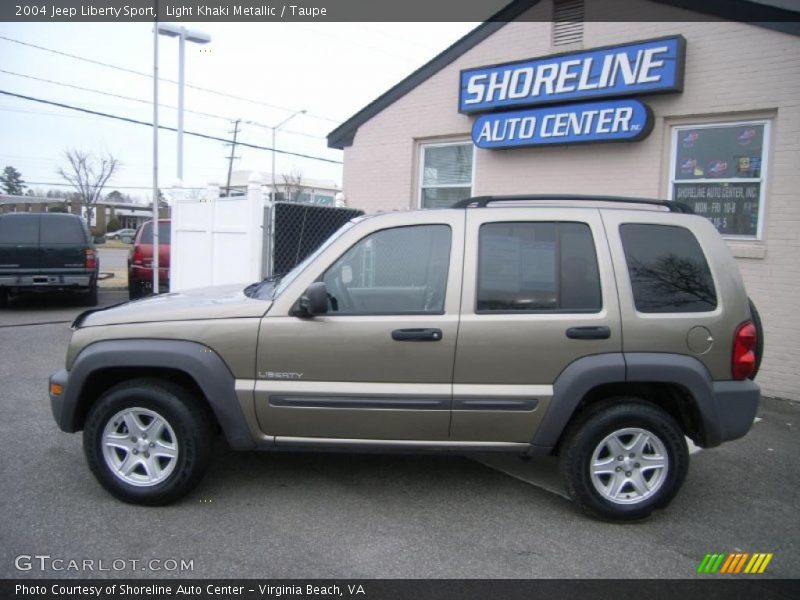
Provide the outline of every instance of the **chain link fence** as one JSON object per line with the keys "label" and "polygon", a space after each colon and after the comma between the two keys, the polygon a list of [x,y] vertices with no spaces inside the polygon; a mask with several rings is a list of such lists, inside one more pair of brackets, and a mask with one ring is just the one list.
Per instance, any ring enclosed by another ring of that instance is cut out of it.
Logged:
{"label": "chain link fence", "polygon": [[[361,210],[320,206],[300,203],[278,202],[273,205],[271,226],[272,240],[270,245],[265,244],[267,255],[265,266],[271,257],[269,274],[283,275],[317,249],[323,242],[348,221],[365,213]],[[269,222],[269,212],[264,222]]]}

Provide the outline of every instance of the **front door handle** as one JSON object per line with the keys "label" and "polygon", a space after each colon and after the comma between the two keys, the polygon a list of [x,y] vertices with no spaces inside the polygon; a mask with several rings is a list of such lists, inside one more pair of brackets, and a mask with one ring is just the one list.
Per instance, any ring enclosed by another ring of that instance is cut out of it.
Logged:
{"label": "front door handle", "polygon": [[427,328],[413,328],[409,329],[398,329],[391,332],[392,339],[396,341],[438,341],[442,339],[443,335],[441,329]]}
{"label": "front door handle", "polygon": [[566,329],[566,336],[571,339],[584,339],[588,340],[601,339],[609,339],[611,334],[610,328],[606,326],[589,326],[585,327],[574,327]]}

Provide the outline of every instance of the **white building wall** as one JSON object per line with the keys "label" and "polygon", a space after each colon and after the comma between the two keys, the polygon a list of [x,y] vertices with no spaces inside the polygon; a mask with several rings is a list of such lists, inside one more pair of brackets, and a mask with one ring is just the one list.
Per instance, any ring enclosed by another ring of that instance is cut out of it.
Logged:
{"label": "white building wall", "polygon": [[[634,3],[620,0],[588,1],[583,43],[552,47],[551,2],[544,1],[532,9],[534,20],[511,22],[359,128],[353,144],[344,151],[344,189],[350,206],[371,212],[414,208],[418,206],[418,156],[420,143],[469,138],[473,118],[458,113],[458,78],[460,69],[681,33],[687,41],[684,93],[643,97],[655,113],[655,125],[651,135],[642,142],[502,150],[476,150],[473,194],[554,193],[584,193],[663,197],[669,196],[670,126],[678,124],[758,118],[772,119],[771,144],[766,184],[764,240],[730,243],[753,299],[760,308],[765,323],[767,344],[759,382],[767,395],[800,398],[800,293],[800,38],[755,26],[707,18],[706,22],[592,22],[602,14],[610,20],[629,16]],[[649,19],[680,19],[689,13],[645,0],[635,3],[646,8]]]}

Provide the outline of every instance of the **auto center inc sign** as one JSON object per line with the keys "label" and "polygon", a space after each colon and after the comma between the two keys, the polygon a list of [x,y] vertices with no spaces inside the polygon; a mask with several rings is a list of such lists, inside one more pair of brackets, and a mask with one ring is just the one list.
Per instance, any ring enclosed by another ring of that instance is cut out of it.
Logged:
{"label": "auto center inc sign", "polygon": [[[488,113],[477,118],[472,127],[472,142],[480,148],[499,148],[612,141],[637,141],[649,135],[653,124],[652,112],[647,105],[628,96],[682,91],[686,40],[680,35],[637,42],[510,63],[462,70],[460,76],[459,111],[466,114]],[[505,109],[546,105],[542,108],[497,112]]]}

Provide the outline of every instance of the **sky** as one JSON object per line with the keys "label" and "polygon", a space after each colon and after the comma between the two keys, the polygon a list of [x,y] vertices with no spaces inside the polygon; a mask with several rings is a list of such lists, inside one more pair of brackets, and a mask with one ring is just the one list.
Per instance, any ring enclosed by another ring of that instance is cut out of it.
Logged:
{"label": "sky", "polygon": [[[210,45],[186,44],[186,84],[221,92],[227,96],[187,87],[185,91],[185,130],[230,139],[234,119],[241,119],[239,140],[271,147],[271,129],[295,111],[306,109],[278,130],[276,148],[341,162],[343,152],[327,147],[325,134],[475,27],[478,23],[181,23],[211,35]],[[0,23],[0,90],[140,120],[152,123],[153,72],[153,43],[151,23],[70,23],[22,24]],[[34,190],[65,189],[57,170],[65,164],[64,151],[74,148],[98,154],[110,153],[123,164],[106,188],[149,200],[152,186],[152,129],[148,126],[132,124],[0,94],[0,169],[12,164]],[[210,182],[225,184],[230,150],[221,142],[184,136],[184,186],[203,189]],[[342,183],[342,164],[276,154],[276,174],[300,171],[304,177]],[[176,181],[177,149],[175,133],[161,130],[159,145],[159,187],[167,189]],[[159,78],[178,80],[178,44],[174,38],[159,37]],[[271,171],[271,152],[237,147],[234,170]],[[162,80],[159,87],[159,123],[176,126],[177,85]],[[69,57],[18,43],[22,42],[120,67],[125,71]]]}

